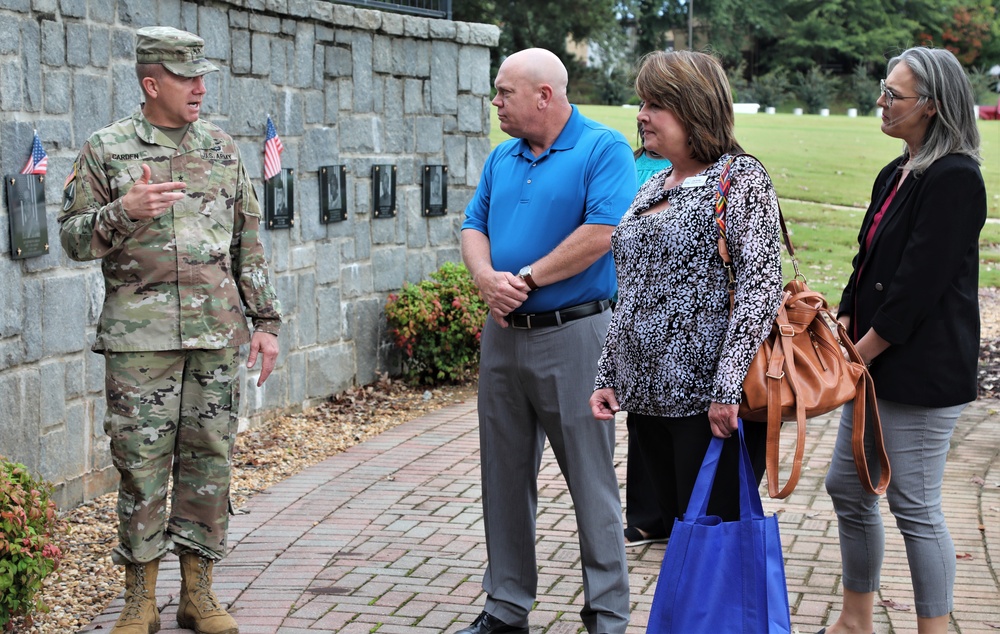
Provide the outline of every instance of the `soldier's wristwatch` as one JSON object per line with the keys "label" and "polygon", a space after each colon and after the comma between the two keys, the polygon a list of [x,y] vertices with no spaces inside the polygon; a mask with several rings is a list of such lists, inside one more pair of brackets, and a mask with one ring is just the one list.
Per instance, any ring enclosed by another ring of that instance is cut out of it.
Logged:
{"label": "soldier's wristwatch", "polygon": [[539,287],[532,278],[532,269],[531,265],[526,265],[519,270],[518,276],[525,281],[528,286],[531,290],[537,290]]}

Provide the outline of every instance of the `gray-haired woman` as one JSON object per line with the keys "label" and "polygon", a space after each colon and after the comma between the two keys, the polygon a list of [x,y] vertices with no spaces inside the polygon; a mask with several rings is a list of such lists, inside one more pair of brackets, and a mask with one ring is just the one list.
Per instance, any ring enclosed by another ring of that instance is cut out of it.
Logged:
{"label": "gray-haired woman", "polygon": [[[903,153],[879,173],[859,236],[859,249],[839,307],[839,318],[846,326],[873,375],[892,477],[886,496],[905,543],[914,594],[919,634],[947,632],[956,568],[955,551],[941,507],[941,488],[946,457],[956,421],[964,407],[976,398],[979,337],[978,274],[978,239],[986,217],[986,192],[979,166],[979,134],[973,114],[974,99],[970,83],[955,56],[946,50],[916,47],[891,59],[878,103],[883,109],[881,131],[904,142]],[[873,632],[874,593],[878,590],[884,550],[884,530],[876,496],[862,491],[851,452],[852,407],[845,405],[826,486],[838,515],[843,572],[843,611],[836,622],[820,633]]]}

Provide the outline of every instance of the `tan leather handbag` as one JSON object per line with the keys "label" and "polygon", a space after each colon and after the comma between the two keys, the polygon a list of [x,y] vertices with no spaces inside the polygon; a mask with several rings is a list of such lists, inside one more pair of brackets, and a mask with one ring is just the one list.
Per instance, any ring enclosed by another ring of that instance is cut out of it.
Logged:
{"label": "tan leather handbag", "polygon": [[[766,465],[769,497],[784,498],[792,492],[800,477],[806,441],[806,419],[832,411],[852,399],[854,404],[852,447],[858,475],[866,491],[881,495],[885,490],[892,475],[883,440],[872,377],[844,328],[836,319],[823,295],[809,289],[799,269],[792,244],[779,205],[779,216],[783,237],[796,275],[785,287],[778,313],[770,334],[753,359],[744,380],[739,414],[745,421],[767,422]],[[716,219],[719,230],[719,251],[729,275],[730,309],[734,300],[735,276],[725,237],[725,209],[730,180],[730,169],[734,155],[723,169],[716,195]],[[780,449],[780,433],[783,421],[795,421],[797,434],[793,463],[788,481],[779,489],[778,468]],[[872,485],[864,447],[865,429],[869,416],[873,432],[874,449],[882,470],[878,483]]]}

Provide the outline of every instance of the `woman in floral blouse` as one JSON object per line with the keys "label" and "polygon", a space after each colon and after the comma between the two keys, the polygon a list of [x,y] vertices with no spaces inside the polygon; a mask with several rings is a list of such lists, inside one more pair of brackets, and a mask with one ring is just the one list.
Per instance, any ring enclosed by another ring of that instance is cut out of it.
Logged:
{"label": "woman in floral blouse", "polygon": [[[606,339],[590,403],[596,419],[606,420],[625,409],[634,425],[667,527],[672,526],[672,509],[685,509],[712,435],[727,439],[707,512],[727,520],[739,519],[737,415],[746,370],[773,323],[782,294],[778,210],[774,187],[760,162],[748,156],[737,156],[733,162],[726,214],[727,242],[736,273],[735,298],[731,316],[726,272],[718,250],[718,234],[714,213],[715,193],[724,165],[743,151],[734,136],[734,115],[729,84],[719,63],[709,55],[688,51],[654,52],[643,59],[636,81],[636,91],[644,103],[637,117],[644,130],[646,148],[671,160],[672,167],[655,175],[642,187],[611,238],[619,285],[618,303]],[[759,482],[764,472],[765,429],[763,424],[747,423],[744,433]]]}

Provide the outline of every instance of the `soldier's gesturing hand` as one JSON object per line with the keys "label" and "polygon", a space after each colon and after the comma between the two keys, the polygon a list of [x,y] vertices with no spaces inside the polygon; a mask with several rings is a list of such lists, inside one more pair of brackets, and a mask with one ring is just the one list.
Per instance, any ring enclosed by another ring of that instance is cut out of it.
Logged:
{"label": "soldier's gesturing hand", "polygon": [[182,192],[186,187],[186,183],[180,182],[150,183],[151,171],[147,164],[142,164],[142,176],[122,198],[121,203],[126,214],[133,220],[142,220],[154,218],[166,212],[172,204],[182,199],[186,195]]}

